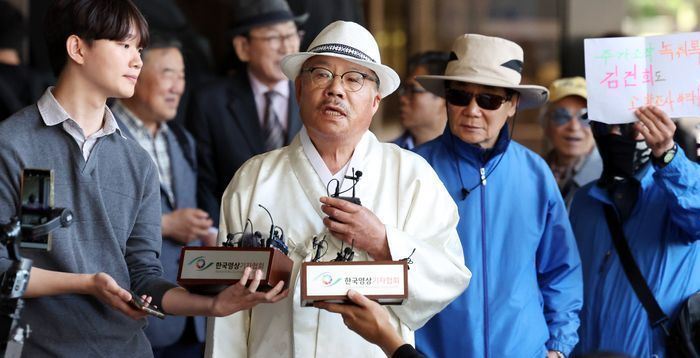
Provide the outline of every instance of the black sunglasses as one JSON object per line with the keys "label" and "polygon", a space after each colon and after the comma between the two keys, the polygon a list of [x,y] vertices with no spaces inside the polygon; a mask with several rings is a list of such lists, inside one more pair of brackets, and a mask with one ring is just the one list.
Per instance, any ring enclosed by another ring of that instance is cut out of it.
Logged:
{"label": "black sunglasses", "polygon": [[480,108],[488,110],[495,110],[501,107],[504,102],[508,101],[512,98],[512,94],[505,97],[499,95],[483,93],[476,94],[468,92],[452,89],[446,89],[445,98],[448,103],[455,106],[468,106],[471,102],[472,98],[475,98],[477,104]]}
{"label": "black sunglasses", "polygon": [[567,109],[562,107],[558,107],[551,112],[549,117],[551,121],[554,125],[558,127],[566,124],[574,118],[578,120],[582,127],[586,127],[590,126],[590,120],[588,119],[588,115],[587,108],[583,108],[576,113],[572,113]]}

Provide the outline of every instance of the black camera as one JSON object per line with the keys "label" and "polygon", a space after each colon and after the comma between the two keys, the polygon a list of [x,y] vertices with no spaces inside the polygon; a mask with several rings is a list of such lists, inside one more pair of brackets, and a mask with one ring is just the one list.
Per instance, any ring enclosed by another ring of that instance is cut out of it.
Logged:
{"label": "black camera", "polygon": [[23,169],[22,174],[20,197],[21,201],[20,216],[11,218],[9,223],[0,226],[0,243],[6,246],[8,258],[13,262],[0,279],[0,355],[5,358],[21,357],[24,341],[29,336],[30,326],[21,324],[20,315],[24,305],[22,298],[29,282],[32,260],[21,256],[20,248],[31,248],[49,250],[51,241],[51,232],[61,227],[67,227],[73,222],[73,216],[70,210],[62,208],[53,208],[53,171],[40,169]]}

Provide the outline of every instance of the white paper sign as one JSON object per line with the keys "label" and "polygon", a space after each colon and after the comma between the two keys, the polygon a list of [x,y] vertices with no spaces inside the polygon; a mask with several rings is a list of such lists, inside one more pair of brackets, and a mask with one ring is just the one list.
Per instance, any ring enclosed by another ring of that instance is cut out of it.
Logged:
{"label": "white paper sign", "polygon": [[612,124],[633,122],[637,120],[634,111],[641,106],[654,105],[665,111],[672,118],[692,116],[700,116],[700,32],[658,36],[584,39],[586,77],[588,96],[588,113],[591,120]]}

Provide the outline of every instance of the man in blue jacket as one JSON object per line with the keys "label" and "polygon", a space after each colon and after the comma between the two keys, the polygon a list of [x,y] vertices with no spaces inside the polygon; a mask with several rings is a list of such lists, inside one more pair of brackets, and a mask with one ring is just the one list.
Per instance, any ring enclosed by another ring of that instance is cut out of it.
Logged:
{"label": "man in blue jacket", "polygon": [[689,160],[673,139],[676,126],[663,111],[655,107],[641,107],[635,113],[639,122],[614,125],[592,122],[593,133],[603,160],[603,172],[600,179],[583,187],[577,193],[572,204],[570,217],[582,258],[584,283],[584,306],[581,313],[580,345],[576,349],[582,353],[597,351],[613,351],[640,357],[667,357],[664,344],[665,336],[662,327],[653,328],[646,312],[628,280],[612,240],[604,212],[604,205],[613,205],[631,254],[658,304],[665,314],[674,320],[682,302],[700,289],[700,166]]}
{"label": "man in blue jacket", "polygon": [[556,183],[546,163],[536,154],[511,140],[506,121],[515,115],[518,107],[529,108],[540,106],[546,102],[549,93],[542,86],[520,85],[523,53],[519,45],[505,39],[469,34],[457,37],[444,76],[418,76],[417,80],[426,89],[445,98],[447,103],[448,125],[443,135],[415,150],[429,161],[458,205],[460,217],[458,229],[466,263],[473,268],[472,284],[465,292],[417,332],[416,343],[419,350],[431,357],[559,357],[568,355],[578,341],[579,311],[582,304],[582,286],[580,259],[565,207]]}

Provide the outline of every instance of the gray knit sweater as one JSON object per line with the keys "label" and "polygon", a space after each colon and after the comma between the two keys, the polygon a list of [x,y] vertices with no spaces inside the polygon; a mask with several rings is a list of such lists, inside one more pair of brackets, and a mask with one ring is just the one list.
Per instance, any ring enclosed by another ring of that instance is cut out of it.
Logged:
{"label": "gray knit sweater", "polygon": [[[26,108],[0,123],[0,222],[5,223],[16,214],[19,206],[20,177],[22,168],[54,169],[55,206],[69,208],[74,212],[75,220],[72,226],[54,231],[51,252],[24,248],[21,254],[32,259],[35,267],[63,272],[82,273],[104,272],[113,277],[120,286],[137,292],[151,294],[159,307],[164,292],[176,286],[161,278],[161,267],[158,258],[161,246],[160,219],[161,214],[157,171],[147,153],[134,142],[115,133],[98,139],[86,163],[76,142],[63,130],[61,125],[45,126],[35,105]],[[25,345],[23,357],[57,356],[65,357],[147,357],[152,355],[149,344],[142,330],[147,320],[134,321],[89,295],[61,295],[48,297],[27,299],[21,321],[31,324],[32,333]],[[10,265],[4,247],[0,247],[0,272],[5,272]]]}

